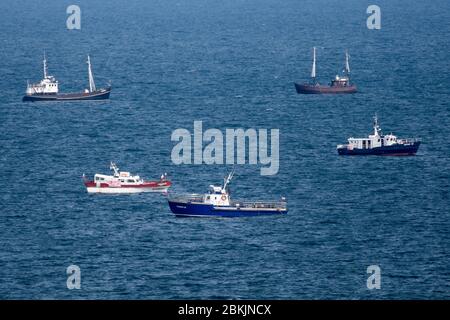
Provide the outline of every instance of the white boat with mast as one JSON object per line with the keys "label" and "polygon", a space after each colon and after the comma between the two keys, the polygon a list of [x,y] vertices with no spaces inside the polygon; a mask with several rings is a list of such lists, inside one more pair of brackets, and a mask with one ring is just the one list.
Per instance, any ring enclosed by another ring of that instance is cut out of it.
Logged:
{"label": "white boat with mast", "polygon": [[27,88],[26,93],[22,100],[25,101],[60,101],[83,100],[102,100],[109,99],[111,88],[111,84],[104,88],[97,89],[94,80],[90,58],[89,54],[87,58],[88,69],[89,89],[85,89],[84,92],[70,93],[59,93],[59,84],[55,77],[48,74],[48,69],[46,55],[44,54],[43,66],[44,72],[44,78],[38,83],[27,83]]}

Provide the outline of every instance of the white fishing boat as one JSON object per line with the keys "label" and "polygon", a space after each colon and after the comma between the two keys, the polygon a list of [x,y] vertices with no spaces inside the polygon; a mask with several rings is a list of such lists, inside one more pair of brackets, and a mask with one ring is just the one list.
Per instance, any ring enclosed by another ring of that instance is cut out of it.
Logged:
{"label": "white fishing boat", "polygon": [[83,100],[104,100],[109,98],[111,90],[111,86],[104,88],[97,89],[94,80],[94,79],[90,57],[88,54],[87,60],[88,68],[89,88],[84,90],[84,92],[68,93],[59,93],[59,84],[55,77],[48,74],[47,60],[44,54],[43,66],[44,70],[44,78],[38,83],[27,83],[26,95],[21,99],[24,101],[60,101]]}
{"label": "white fishing boat", "polygon": [[110,168],[114,173],[113,175],[95,174],[93,180],[89,180],[83,175],[84,184],[88,193],[110,193],[108,194],[124,193],[159,192],[166,192],[171,185],[171,181],[167,180],[167,174],[162,174],[159,180],[147,181],[143,180],[140,176],[131,174],[130,172],[120,171],[115,163],[111,162]]}

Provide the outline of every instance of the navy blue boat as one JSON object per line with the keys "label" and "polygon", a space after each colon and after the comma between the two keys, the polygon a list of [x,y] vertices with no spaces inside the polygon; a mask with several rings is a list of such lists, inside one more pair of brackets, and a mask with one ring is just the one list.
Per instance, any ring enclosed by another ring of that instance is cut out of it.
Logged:
{"label": "navy blue boat", "polygon": [[89,89],[85,89],[85,92],[68,93],[59,93],[59,85],[54,76],[48,75],[46,55],[44,55],[43,65],[44,69],[44,78],[38,83],[32,84],[28,83],[26,93],[22,100],[23,102],[30,101],[34,102],[37,101],[68,101],[91,100],[102,100],[109,99],[111,88],[110,84],[107,88],[96,89],[89,54],[87,59],[89,82]]}
{"label": "navy blue boat", "polygon": [[382,135],[376,115],[374,118],[374,131],[373,135],[369,135],[368,138],[348,138],[348,144],[344,145],[338,145],[337,150],[339,155],[374,155],[397,156],[415,155],[421,143],[420,139],[398,139],[394,134]]}
{"label": "navy blue boat", "polygon": [[168,201],[171,210],[176,216],[193,217],[247,217],[286,214],[287,210],[286,200],[282,197],[280,201],[235,201],[230,199],[228,187],[234,173],[232,171],[224,181],[224,186],[218,186],[210,185],[210,189],[208,193],[204,194],[189,194],[185,195],[173,194],[169,194]]}

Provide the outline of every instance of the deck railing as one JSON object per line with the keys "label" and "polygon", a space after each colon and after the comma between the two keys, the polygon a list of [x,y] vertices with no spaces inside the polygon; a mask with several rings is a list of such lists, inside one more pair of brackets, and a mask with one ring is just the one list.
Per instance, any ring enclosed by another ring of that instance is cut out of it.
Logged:
{"label": "deck railing", "polygon": [[192,202],[203,202],[203,195],[201,194],[176,194],[170,193],[169,192],[168,197],[170,201],[179,202],[187,202],[185,203]]}
{"label": "deck railing", "polygon": [[286,209],[287,205],[288,204],[284,201],[231,201],[231,206],[243,208],[271,208],[276,209],[274,208]]}
{"label": "deck railing", "polygon": [[410,144],[421,141],[421,139],[419,138],[405,138],[401,139],[397,139],[397,142],[400,144]]}

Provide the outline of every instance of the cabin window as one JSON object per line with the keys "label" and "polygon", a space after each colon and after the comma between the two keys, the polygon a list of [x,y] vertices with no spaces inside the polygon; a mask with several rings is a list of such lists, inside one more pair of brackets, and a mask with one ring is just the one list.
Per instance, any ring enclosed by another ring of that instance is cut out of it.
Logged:
{"label": "cabin window", "polygon": [[127,182],[129,183],[133,183],[136,181],[132,179],[128,179]]}
{"label": "cabin window", "polygon": [[99,179],[99,177],[96,177],[95,180],[98,181]]}
{"label": "cabin window", "polygon": [[210,196],[207,196],[206,199],[209,200],[210,200]]}
{"label": "cabin window", "polygon": [[363,140],[362,143],[363,148],[366,148],[366,140]]}

